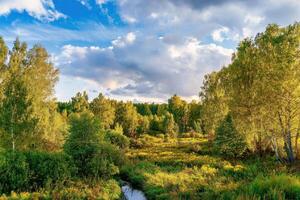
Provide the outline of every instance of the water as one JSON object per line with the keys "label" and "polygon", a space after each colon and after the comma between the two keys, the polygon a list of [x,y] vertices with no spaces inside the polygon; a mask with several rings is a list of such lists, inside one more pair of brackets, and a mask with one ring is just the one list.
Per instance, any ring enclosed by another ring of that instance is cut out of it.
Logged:
{"label": "water", "polygon": [[134,189],[128,184],[124,184],[126,185],[122,186],[122,191],[126,200],[147,200],[143,192],[139,190]]}

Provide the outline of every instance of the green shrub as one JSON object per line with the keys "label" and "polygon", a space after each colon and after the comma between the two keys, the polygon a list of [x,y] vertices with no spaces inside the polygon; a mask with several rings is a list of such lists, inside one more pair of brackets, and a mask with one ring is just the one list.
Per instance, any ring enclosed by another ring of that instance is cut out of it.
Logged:
{"label": "green shrub", "polygon": [[3,193],[9,193],[12,191],[20,191],[24,190],[28,187],[29,179],[29,167],[27,161],[26,163],[26,158],[22,153],[16,152],[6,152],[1,155],[0,166],[0,192]]}
{"label": "green shrub", "polygon": [[101,178],[108,179],[114,175],[119,173],[119,168],[116,166],[111,162],[105,158],[102,158],[100,154],[99,156],[95,156],[88,164],[91,170],[91,175],[97,179]]}
{"label": "green shrub", "polygon": [[107,132],[106,130],[105,136],[105,140],[117,146],[122,149],[128,148],[130,143],[129,138],[124,135],[121,133],[114,130],[108,130]]}
{"label": "green shrub", "polygon": [[58,184],[62,182],[71,178],[71,174],[74,170],[72,163],[70,158],[64,154],[60,153],[32,152],[7,152],[1,155],[0,168],[0,192],[8,194],[12,191],[20,192],[21,191],[35,191],[41,188],[44,188],[48,186],[54,187]]}
{"label": "green shrub", "polygon": [[29,167],[30,173],[29,185],[30,185],[32,189],[37,189],[41,187],[51,186],[64,181],[70,179],[73,171],[75,170],[70,157],[65,154],[61,153],[34,152],[25,152],[24,154]]}
{"label": "green shrub", "polygon": [[[77,175],[80,177],[96,179],[103,178],[107,179],[118,172],[118,166],[123,165],[124,157],[116,146],[111,144],[107,142],[103,142],[100,133],[100,125],[98,120],[94,118],[93,114],[86,112],[82,113],[71,116],[70,123],[70,134],[68,138],[64,147],[66,153],[71,156],[77,169]],[[118,140],[122,137],[113,137],[113,136],[108,138],[119,144],[124,145],[125,143],[124,141]],[[115,135],[120,133],[112,133]]]}

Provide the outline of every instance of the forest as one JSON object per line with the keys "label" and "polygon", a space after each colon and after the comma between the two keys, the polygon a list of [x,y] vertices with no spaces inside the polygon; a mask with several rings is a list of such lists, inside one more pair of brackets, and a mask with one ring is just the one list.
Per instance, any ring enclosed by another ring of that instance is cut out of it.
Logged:
{"label": "forest", "polygon": [[202,84],[199,79],[199,100],[187,101],[175,94],[165,103],[135,103],[128,101],[117,101],[101,94],[90,100],[86,91],[80,91],[67,102],[61,102],[54,98],[54,88],[59,78],[59,71],[53,64],[46,49],[39,45],[28,48],[26,43],[16,39],[11,50],[0,37],[0,200],[24,199],[127,199],[122,188],[126,184],[143,192],[145,199],[162,199],[166,200],[187,199],[249,199],[300,200],[300,31],[300,23],[295,23],[285,27],[274,24],[268,25],[264,32],[259,33],[253,38],[246,38],[240,42],[232,56],[230,64],[205,76]]}

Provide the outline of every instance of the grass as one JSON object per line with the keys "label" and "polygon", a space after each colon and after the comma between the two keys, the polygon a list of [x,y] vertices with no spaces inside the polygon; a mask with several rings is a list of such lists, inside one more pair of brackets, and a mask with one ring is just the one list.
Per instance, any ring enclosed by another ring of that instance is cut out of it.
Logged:
{"label": "grass", "polygon": [[[247,160],[230,160],[217,156],[212,153],[210,143],[204,138],[185,138],[164,140],[166,139],[148,136],[144,136],[138,140],[143,144],[140,148],[128,150],[127,154],[131,162],[121,170],[121,175],[136,187],[144,191],[148,199],[170,199],[174,200],[179,199],[294,199],[295,195],[300,195],[298,192],[299,181],[294,181],[300,177],[294,176],[284,175],[289,173],[289,168],[278,163],[271,157],[267,157],[262,159],[254,157]],[[279,187],[279,184],[289,183],[290,187]],[[271,189],[269,190],[264,189],[263,184],[269,185]],[[263,190],[256,190],[257,187]],[[264,177],[270,178],[265,180]]]}

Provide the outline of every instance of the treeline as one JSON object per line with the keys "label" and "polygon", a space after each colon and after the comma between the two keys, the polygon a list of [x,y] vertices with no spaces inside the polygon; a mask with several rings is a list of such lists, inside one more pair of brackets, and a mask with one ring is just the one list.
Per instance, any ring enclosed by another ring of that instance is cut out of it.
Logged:
{"label": "treeline", "polygon": [[107,98],[101,94],[93,100],[89,101],[88,96],[86,92],[78,93],[68,102],[58,102],[58,110],[62,115],[67,116],[73,113],[79,113],[85,111],[89,111],[93,113],[95,117],[100,120],[103,129],[113,129],[118,126],[122,127],[125,135],[129,137],[136,137],[142,134],[149,134],[154,135],[163,134],[172,137],[189,132],[201,133],[201,105],[199,102],[193,101],[189,103],[176,95],[171,97],[166,104],[144,103],[137,103],[118,101]]}
{"label": "treeline", "polygon": [[[300,24],[296,23],[285,27],[280,27],[274,24],[270,25],[266,28],[265,32],[257,34],[256,38],[247,38],[240,42],[236,51],[233,55],[231,64],[222,68],[220,71],[212,73],[206,76],[200,95],[202,104],[202,118],[204,122],[206,132],[216,135],[216,143],[218,147],[224,150],[229,146],[234,146],[244,151],[247,149],[255,153],[262,155],[268,152],[273,152],[278,160],[282,162],[294,162],[299,155],[300,109]],[[239,148],[245,144],[247,148]]]}

